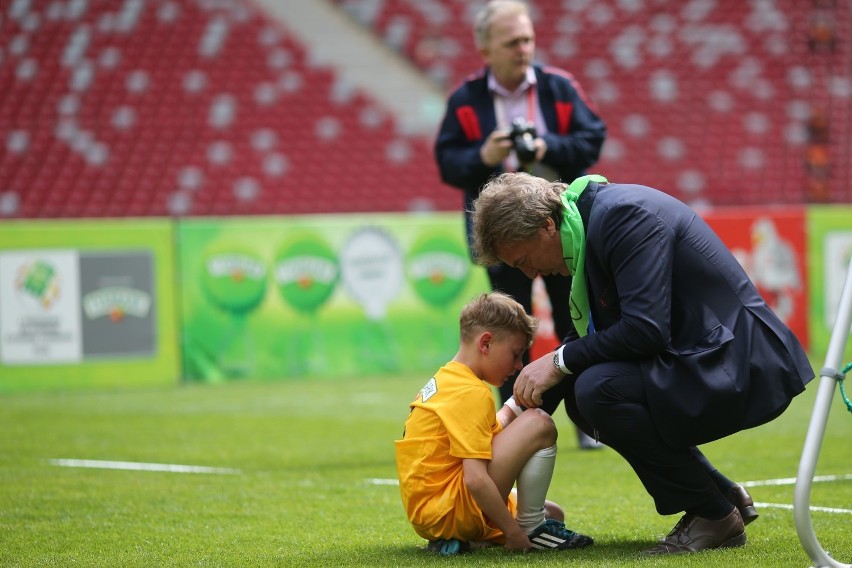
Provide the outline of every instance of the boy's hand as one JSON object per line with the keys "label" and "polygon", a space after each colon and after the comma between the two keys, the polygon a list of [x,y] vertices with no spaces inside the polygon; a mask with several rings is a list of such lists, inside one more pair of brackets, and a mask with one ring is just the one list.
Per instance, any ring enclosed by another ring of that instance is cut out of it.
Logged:
{"label": "boy's hand", "polygon": [[504,533],[506,538],[505,549],[510,552],[524,552],[528,551],[532,548],[532,544],[529,539],[526,533],[518,526],[517,531],[513,531],[512,534]]}

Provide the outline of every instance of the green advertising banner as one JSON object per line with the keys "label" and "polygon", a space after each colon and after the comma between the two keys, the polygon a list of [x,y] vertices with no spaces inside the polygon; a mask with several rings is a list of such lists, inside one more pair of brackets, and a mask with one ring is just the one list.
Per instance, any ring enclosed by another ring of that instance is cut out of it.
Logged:
{"label": "green advertising banner", "polygon": [[388,214],[202,219],[185,219],[178,223],[179,263],[185,378],[208,381],[245,377],[265,379],[314,376],[356,376],[370,373],[431,372],[451,358],[458,348],[458,312],[469,299],[489,289],[485,270],[470,263],[461,214]]}
{"label": "green advertising banner", "polygon": [[[820,363],[824,359],[836,318],[840,297],[852,259],[852,207],[834,206],[815,206],[808,209],[809,273],[811,294],[810,299],[810,325],[811,351]],[[848,341],[845,353],[846,358],[844,363],[852,360],[852,341]]]}
{"label": "green advertising banner", "polygon": [[174,251],[172,223],[168,220],[75,221],[10,221],[0,224],[0,391],[176,384],[180,374],[174,282]]}

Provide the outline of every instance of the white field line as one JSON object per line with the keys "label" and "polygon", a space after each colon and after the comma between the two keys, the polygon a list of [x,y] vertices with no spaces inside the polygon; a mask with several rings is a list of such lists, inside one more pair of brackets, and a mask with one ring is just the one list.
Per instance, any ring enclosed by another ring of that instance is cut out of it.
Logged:
{"label": "white field line", "polygon": [[[774,479],[742,482],[741,485],[748,487],[794,485],[796,482],[796,478],[783,478],[779,479]],[[844,475],[837,475],[815,476],[813,482],[827,482],[847,480],[852,480],[852,474],[846,474]],[[852,514],[852,510],[848,509],[814,506],[810,506],[811,511],[841,514]],[[373,485],[399,485],[398,479],[391,479],[369,478],[367,482]],[[755,503],[756,506],[770,508],[778,508],[782,509],[793,510],[793,505],[789,504],[767,503]]]}
{"label": "white field line", "polygon": [[[841,514],[852,514],[852,510],[848,509],[813,506],[810,506],[808,510],[813,511]],[[794,510],[794,506],[791,504],[765,503],[761,502],[755,502],[755,506],[758,507],[777,508],[789,510]]]}
{"label": "white field line", "polygon": [[[763,480],[742,482],[741,485],[747,487],[795,485],[797,480],[794,478],[782,478],[778,479]],[[845,474],[843,475],[834,475],[816,476],[812,479],[814,483],[852,480],[852,474]],[[852,510],[848,509],[813,506],[809,506],[810,511],[814,511],[841,514],[852,514]],[[755,503],[756,506],[771,508],[777,508],[789,510],[794,510],[793,504],[761,503]]]}
{"label": "white field line", "polygon": [[50,459],[49,462],[53,465],[63,467],[108,469],[142,471],[150,471],[180,473],[234,474],[240,474],[240,470],[228,468],[222,468],[187,465],[132,462],[73,459]]}
{"label": "white field line", "polygon": [[377,485],[394,485],[399,486],[399,479],[389,479],[373,478],[369,478],[366,480],[368,484]]}
{"label": "white field line", "polygon": [[[796,478],[783,478],[777,479],[750,481],[739,483],[745,487],[770,486],[795,485]],[[814,477],[813,482],[826,482],[846,480],[852,480],[852,474],[834,475],[818,476]],[[390,479],[370,478],[366,480],[369,484],[378,485],[399,485],[398,479]]]}
{"label": "white field line", "polygon": [[[782,478],[778,479],[774,479],[753,481],[747,481],[739,484],[745,487],[795,485],[796,481],[796,478]],[[848,480],[852,480],[852,474],[846,474],[844,475],[834,475],[816,476],[813,478],[813,482],[827,482]]]}

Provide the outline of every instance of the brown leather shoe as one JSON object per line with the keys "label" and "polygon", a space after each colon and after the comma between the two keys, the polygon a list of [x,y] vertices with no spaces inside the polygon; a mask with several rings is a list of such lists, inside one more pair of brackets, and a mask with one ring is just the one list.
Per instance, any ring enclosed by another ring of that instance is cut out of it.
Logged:
{"label": "brown leather shoe", "polygon": [[759,515],[754,505],[752,498],[745,488],[740,485],[735,485],[729,489],[726,495],[728,501],[738,509],[743,519],[744,525],[747,525],[756,519]]}
{"label": "brown leather shoe", "polygon": [[746,542],[746,536],[742,517],[738,509],[734,508],[732,512],[725,518],[717,521],[713,521],[689,514],[684,515],[675,526],[665,539],[661,540],[658,545],[643,552],[648,555],[679,554],[695,552],[702,550],[743,546]]}

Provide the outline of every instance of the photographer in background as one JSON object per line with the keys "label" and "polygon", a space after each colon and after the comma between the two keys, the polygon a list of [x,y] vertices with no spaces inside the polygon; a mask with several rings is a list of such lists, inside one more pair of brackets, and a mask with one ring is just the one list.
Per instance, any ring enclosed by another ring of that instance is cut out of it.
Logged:
{"label": "photographer in background", "polygon": [[[476,45],[486,67],[469,78],[450,96],[435,146],[435,154],[442,181],[464,191],[464,205],[469,241],[471,232],[469,211],[481,188],[493,175],[509,171],[525,171],[552,181],[561,180],[568,183],[581,176],[597,161],[606,135],[606,126],[586,99],[578,82],[568,73],[559,69],[533,64],[535,35],[527,4],[516,0],[492,0],[477,14],[474,33]],[[522,304],[527,312],[532,314],[532,281],[516,268],[501,265],[487,268],[492,288],[508,294]],[[543,279],[550,299],[555,330],[559,340],[563,339],[572,326],[566,289],[567,277],[547,274]],[[580,448],[600,447],[598,443],[577,429]],[[504,401],[512,395],[513,381],[509,381],[499,390]]]}

